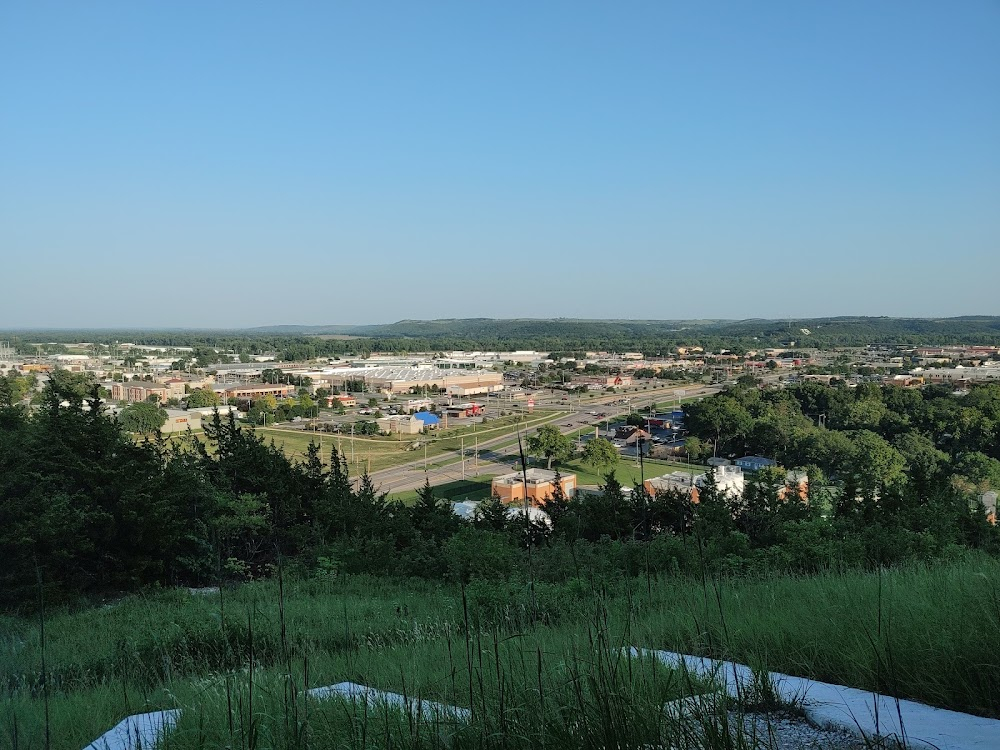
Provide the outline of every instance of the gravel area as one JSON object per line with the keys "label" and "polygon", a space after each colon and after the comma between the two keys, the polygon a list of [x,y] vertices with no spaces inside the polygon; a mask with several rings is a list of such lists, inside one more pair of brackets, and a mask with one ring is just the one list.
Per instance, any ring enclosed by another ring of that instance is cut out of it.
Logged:
{"label": "gravel area", "polygon": [[[679,733],[674,741],[657,750],[693,750],[705,748],[725,747],[737,750],[870,750],[872,746],[867,744],[861,737],[845,729],[817,727],[802,716],[785,711],[757,712],[742,712],[734,710],[724,710],[720,704],[697,696],[666,704],[667,712]],[[878,747],[882,750],[892,750],[896,746]],[[727,729],[731,739],[724,739]]]}
{"label": "gravel area", "polygon": [[[844,730],[815,727],[804,719],[790,714],[745,714],[742,718],[745,736],[756,740],[755,747],[765,750],[865,750],[866,744],[860,737]],[[736,726],[741,718],[734,712],[729,712],[730,726]]]}

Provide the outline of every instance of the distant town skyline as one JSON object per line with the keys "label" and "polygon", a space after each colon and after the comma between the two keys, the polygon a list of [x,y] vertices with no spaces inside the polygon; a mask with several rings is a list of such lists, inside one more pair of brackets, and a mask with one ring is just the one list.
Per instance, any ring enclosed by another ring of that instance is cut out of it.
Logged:
{"label": "distant town skyline", "polygon": [[777,319],[851,315],[937,317],[996,313],[1000,252],[1000,4],[979,0],[956,5],[901,1],[804,4],[785,0],[759,4],[674,2],[579,3],[295,5],[74,3],[4,4],[0,14],[0,248],[3,261],[0,328],[243,328],[277,325],[358,325],[444,318]]}

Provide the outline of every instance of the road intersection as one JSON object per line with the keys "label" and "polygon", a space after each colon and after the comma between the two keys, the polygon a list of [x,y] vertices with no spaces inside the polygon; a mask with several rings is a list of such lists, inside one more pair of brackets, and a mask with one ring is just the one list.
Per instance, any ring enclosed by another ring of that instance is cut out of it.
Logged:
{"label": "road intersection", "polygon": [[[472,445],[467,443],[465,453],[444,458],[439,456],[427,467],[422,459],[372,473],[371,479],[381,492],[397,493],[416,489],[429,482],[432,486],[476,476],[509,472],[517,467],[518,446],[516,437],[504,435],[478,443],[478,455]],[[647,409],[652,405],[703,397],[719,391],[721,387],[713,385],[699,385],[682,388],[659,388],[654,390],[612,394],[591,399],[553,395],[546,397],[535,396],[535,408],[542,410],[558,410],[558,414],[546,423],[556,425],[563,434],[579,433],[583,429],[611,423],[630,413]],[[522,432],[522,439],[534,433],[541,425],[537,425]],[[624,399],[629,399],[627,404],[619,403]]]}

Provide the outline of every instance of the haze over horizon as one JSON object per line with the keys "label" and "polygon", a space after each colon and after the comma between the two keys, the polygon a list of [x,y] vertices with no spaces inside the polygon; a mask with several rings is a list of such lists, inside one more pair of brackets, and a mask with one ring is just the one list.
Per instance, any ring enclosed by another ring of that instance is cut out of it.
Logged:
{"label": "haze over horizon", "polygon": [[971,0],[958,6],[905,2],[847,2],[834,5],[634,2],[612,6],[563,2],[479,7],[458,4],[306,5],[67,3],[4,4],[0,9],[0,243],[6,284],[0,298],[0,328],[239,328],[276,325],[345,325],[442,318],[737,319],[872,315],[938,317],[995,313],[1000,244],[1000,4]]}

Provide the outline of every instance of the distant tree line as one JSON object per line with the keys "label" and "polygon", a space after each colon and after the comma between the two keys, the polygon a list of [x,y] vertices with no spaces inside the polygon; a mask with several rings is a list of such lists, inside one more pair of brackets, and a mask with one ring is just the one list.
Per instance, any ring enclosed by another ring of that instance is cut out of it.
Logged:
{"label": "distant tree line", "polygon": [[[328,329],[320,327],[271,331],[266,329],[205,331],[68,330],[1,333],[0,338],[11,340],[19,353],[32,354],[37,351],[28,338],[53,343],[50,352],[65,351],[64,345],[82,340],[105,346],[124,341],[146,345],[194,348],[195,352],[180,361],[205,367],[222,360],[215,352],[216,348],[248,362],[251,356],[274,353],[283,362],[323,357],[362,356],[373,352],[400,353],[460,350],[508,351],[530,349],[580,355],[588,351],[641,352],[647,355],[666,355],[679,346],[700,346],[713,352],[724,348],[739,354],[767,347],[822,348],[876,344],[899,345],[1000,345],[1000,317],[917,319],[847,317],[801,320],[679,321],[494,320],[478,319],[432,321],[405,321],[386,325]],[[350,333],[353,338],[330,338],[327,333]]]}

